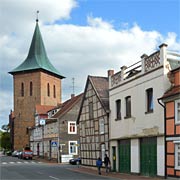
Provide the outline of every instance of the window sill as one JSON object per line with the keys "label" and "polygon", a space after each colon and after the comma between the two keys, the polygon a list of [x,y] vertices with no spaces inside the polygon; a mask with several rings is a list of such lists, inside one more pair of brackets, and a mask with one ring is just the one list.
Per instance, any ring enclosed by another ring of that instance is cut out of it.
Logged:
{"label": "window sill", "polygon": [[178,120],[179,121],[175,120],[175,125],[180,125],[180,121]]}
{"label": "window sill", "polygon": [[133,116],[125,116],[124,119],[128,119],[132,117]]}
{"label": "window sill", "polygon": [[116,118],[115,121],[123,120],[121,118]]}
{"label": "window sill", "polygon": [[145,114],[149,114],[153,113],[153,110],[152,110],[145,112]]}
{"label": "window sill", "polygon": [[106,133],[104,132],[100,132],[100,135],[104,135]]}
{"label": "window sill", "polygon": [[175,170],[180,170],[180,165],[178,168],[176,165]]}

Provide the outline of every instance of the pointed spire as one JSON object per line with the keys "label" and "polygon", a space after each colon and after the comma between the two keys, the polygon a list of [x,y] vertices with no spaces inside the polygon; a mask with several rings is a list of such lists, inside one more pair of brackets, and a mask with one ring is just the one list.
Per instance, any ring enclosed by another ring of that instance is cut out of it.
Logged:
{"label": "pointed spire", "polygon": [[13,74],[22,72],[27,71],[43,70],[48,71],[48,72],[57,76],[62,79],[63,78],[64,78],[53,65],[52,65],[47,56],[44,44],[42,38],[39,28],[38,21],[38,15],[39,11],[37,11],[37,14],[36,25],[32,40],[27,58],[26,57],[25,61],[16,68],[10,72],[9,73],[13,75]]}

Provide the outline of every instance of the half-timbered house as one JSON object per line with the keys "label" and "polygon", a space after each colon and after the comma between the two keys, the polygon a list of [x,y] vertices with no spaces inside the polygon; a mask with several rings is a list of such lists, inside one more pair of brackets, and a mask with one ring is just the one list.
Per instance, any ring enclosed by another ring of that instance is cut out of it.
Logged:
{"label": "half-timbered house", "polygon": [[[179,67],[174,69],[169,73],[169,77],[171,84],[171,86],[159,100],[160,103],[163,107],[165,111],[165,177],[168,178],[166,177],[180,178],[180,60],[179,62]],[[161,101],[162,102],[164,103],[162,105]]]}
{"label": "half-timbered house", "polygon": [[80,109],[79,116],[77,122],[79,124],[80,144],[80,153],[82,160],[82,164],[90,166],[95,166],[97,158],[100,157],[103,159],[106,152],[108,155],[109,149],[109,111],[108,88],[108,78],[104,77],[88,76],[87,79],[85,88],[84,93],[84,95]]}

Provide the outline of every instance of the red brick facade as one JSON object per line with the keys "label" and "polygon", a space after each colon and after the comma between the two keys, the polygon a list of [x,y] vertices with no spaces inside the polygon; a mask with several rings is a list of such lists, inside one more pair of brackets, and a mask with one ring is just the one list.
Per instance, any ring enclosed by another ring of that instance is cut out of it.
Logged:
{"label": "red brick facade", "polygon": [[[15,117],[14,126],[14,149],[21,149],[27,145],[29,144],[28,126],[29,127],[34,126],[34,123],[35,107],[37,104],[42,105],[50,105],[55,106],[61,102],[61,79],[60,79],[55,76],[39,71],[36,71],[32,72],[28,72],[14,75],[14,113]],[[30,95],[30,83],[32,83],[32,95]],[[49,85],[49,96],[48,93],[48,83]],[[22,82],[23,84],[23,91],[22,88]],[[22,92],[22,90],[24,95],[23,97]]]}

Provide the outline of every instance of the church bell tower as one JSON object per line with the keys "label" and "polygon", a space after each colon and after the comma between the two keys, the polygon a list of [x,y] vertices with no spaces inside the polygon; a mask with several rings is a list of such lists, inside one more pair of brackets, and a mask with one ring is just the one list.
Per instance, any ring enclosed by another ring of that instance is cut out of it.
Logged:
{"label": "church bell tower", "polygon": [[14,144],[13,146],[15,150],[21,149],[29,144],[29,140],[28,127],[31,127],[35,125],[35,120],[34,122],[35,114],[35,105],[46,105],[55,106],[61,102],[61,81],[64,77],[60,74],[58,70],[52,65],[47,56],[45,48],[39,27],[38,22],[38,18],[37,18],[34,32],[32,40],[27,58],[16,68],[9,72],[13,76],[14,98],[14,117],[15,115],[14,124]]}

